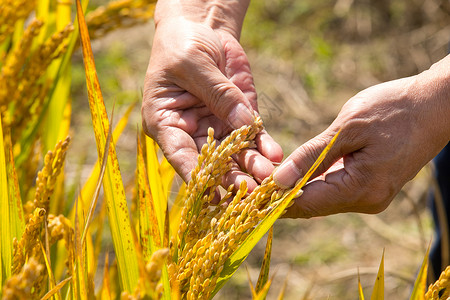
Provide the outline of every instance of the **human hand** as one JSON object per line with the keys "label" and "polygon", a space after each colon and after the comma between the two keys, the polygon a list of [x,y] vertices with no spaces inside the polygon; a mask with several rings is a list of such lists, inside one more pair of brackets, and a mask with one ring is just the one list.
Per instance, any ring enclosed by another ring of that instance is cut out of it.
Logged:
{"label": "human hand", "polygon": [[359,93],[347,102],[329,128],[294,151],[274,174],[275,181],[279,186],[290,187],[306,172],[340,128],[341,133],[322,164],[313,176],[318,177],[305,186],[303,195],[295,201],[292,207],[286,212],[285,217],[304,218],[347,212],[378,213],[384,210],[406,182],[413,178],[423,166],[433,158],[450,140],[450,109],[449,58],[446,57],[446,70],[442,65],[416,76],[388,82],[371,87]]}
{"label": "human hand", "polygon": [[[143,127],[146,134],[155,139],[171,164],[185,181],[189,181],[191,170],[196,166],[199,150],[206,141],[208,127],[214,127],[216,140],[221,140],[233,129],[253,122],[253,118],[257,111],[256,94],[248,60],[235,35],[226,30],[214,29],[204,24],[178,17],[161,20],[158,24],[154,39],[151,57],[145,81],[144,99],[142,106]],[[274,169],[272,162],[280,162],[283,154],[279,145],[264,131],[256,137],[256,149],[248,149],[233,157],[237,163],[224,179],[223,184],[227,186],[234,183],[237,188],[242,180],[246,180],[250,191]],[[248,177],[241,169],[251,174],[253,178]]]}

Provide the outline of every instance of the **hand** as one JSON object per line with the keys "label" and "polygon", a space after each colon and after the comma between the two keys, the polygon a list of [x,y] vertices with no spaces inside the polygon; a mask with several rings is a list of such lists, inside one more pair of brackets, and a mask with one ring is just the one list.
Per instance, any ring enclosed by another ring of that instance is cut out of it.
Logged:
{"label": "hand", "polygon": [[[189,181],[191,170],[196,166],[199,150],[206,141],[208,127],[213,127],[215,131],[215,139],[222,140],[233,128],[252,123],[254,115],[257,111],[256,94],[249,64],[244,51],[235,37],[226,30],[213,29],[206,25],[179,17],[163,19],[157,25],[150,61],[145,81],[144,99],[142,106],[143,127],[145,132],[157,142],[170,162],[185,181]],[[224,178],[224,186],[234,183],[237,188],[242,180],[247,180],[250,191],[274,170],[272,161],[279,162],[282,158],[282,149],[265,131],[256,137],[257,149],[246,150],[235,157],[236,165]],[[253,178],[248,177],[241,169],[251,174]]]}
{"label": "hand", "polygon": [[376,85],[359,93],[348,101],[329,128],[294,151],[279,168],[275,173],[274,178],[278,185],[286,187],[294,184],[296,180],[303,176],[338,130],[342,130],[334,145],[322,164],[313,176],[323,175],[305,186],[303,194],[286,213],[285,217],[300,217],[305,218],[347,212],[378,213],[384,210],[406,182],[413,178],[424,165],[428,162],[448,143],[450,136],[449,114],[450,110],[448,76],[450,72],[442,67],[436,76],[430,71],[411,77]]}

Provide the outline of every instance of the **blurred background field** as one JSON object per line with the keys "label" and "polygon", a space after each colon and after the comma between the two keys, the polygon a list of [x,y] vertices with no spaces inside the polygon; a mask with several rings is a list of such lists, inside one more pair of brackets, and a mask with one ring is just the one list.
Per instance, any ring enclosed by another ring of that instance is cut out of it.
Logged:
{"label": "blurred background field", "polygon": [[[450,2],[446,0],[377,1],[373,0],[254,0],[250,6],[244,26],[241,42],[249,57],[259,98],[259,108],[267,129],[282,146],[286,156],[303,143],[325,129],[333,120],[343,103],[360,90],[381,82],[418,73],[446,55],[447,45],[450,40]],[[370,295],[382,254],[385,249],[386,299],[406,299],[411,291],[413,282],[433,233],[432,223],[426,207],[426,196],[431,185],[430,168],[426,167],[414,180],[408,183],[386,211],[378,215],[347,214],[304,220],[278,220],[275,226],[271,273],[275,277],[268,299],[275,299],[283,284],[287,280],[286,299],[357,299],[357,280],[358,267],[366,297]],[[140,102],[145,73],[151,49],[153,22],[126,29],[119,29],[93,42],[93,46],[97,69],[107,108],[110,112],[115,102],[115,116],[122,115],[130,103]],[[78,49],[74,56],[72,96],[73,100],[72,135],[73,139],[67,158],[67,175],[74,189],[85,180],[97,157],[86,92],[81,53]],[[139,103],[134,110],[126,131],[117,143],[117,152],[125,183],[134,176],[136,145],[136,128],[141,121]],[[250,293],[245,267],[241,269],[222,290],[216,299],[250,299]],[[261,242],[254,250],[247,262],[252,280],[256,281],[265,246]],[[108,1],[98,0],[90,3],[91,9]],[[112,242],[104,248],[113,250]]]}

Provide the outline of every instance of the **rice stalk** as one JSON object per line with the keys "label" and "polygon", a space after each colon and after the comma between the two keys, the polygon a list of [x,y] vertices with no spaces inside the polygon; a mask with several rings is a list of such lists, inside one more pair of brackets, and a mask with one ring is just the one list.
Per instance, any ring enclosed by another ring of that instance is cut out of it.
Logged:
{"label": "rice stalk", "polygon": [[[213,130],[209,128],[207,143],[202,147],[196,168],[192,171],[191,179],[187,187],[187,198],[181,214],[181,221],[178,233],[179,245],[175,261],[169,267],[169,274],[173,283],[179,286],[183,298],[191,299],[202,298],[209,298],[213,291],[224,267],[225,262],[246,238],[251,231],[267,214],[271,208],[269,204],[272,204],[284,195],[284,191],[278,188],[271,177],[267,178],[251,194],[246,196],[247,192],[246,181],[242,182],[238,191],[229,204],[223,201],[217,206],[212,206],[210,202],[214,196],[215,190],[221,183],[222,176],[231,169],[231,156],[249,146],[256,135],[262,128],[262,120],[257,116],[252,126],[245,126],[232,132],[220,145],[216,147]],[[231,186],[223,199],[231,198]]]}
{"label": "rice stalk", "polygon": [[8,96],[10,96],[17,87],[20,82],[19,75],[27,60],[30,54],[31,46],[35,38],[39,33],[43,24],[42,20],[34,19],[27,27],[20,41],[7,55],[1,69],[0,78],[0,107],[3,107],[2,112],[6,109],[6,104],[8,104]]}
{"label": "rice stalk", "polygon": [[89,34],[92,39],[100,38],[110,32],[119,28],[124,28],[133,26],[147,21],[153,17],[154,8],[156,4],[156,0],[116,0],[118,1],[113,1],[104,6],[102,6],[91,12],[86,16],[86,20],[89,30]]}

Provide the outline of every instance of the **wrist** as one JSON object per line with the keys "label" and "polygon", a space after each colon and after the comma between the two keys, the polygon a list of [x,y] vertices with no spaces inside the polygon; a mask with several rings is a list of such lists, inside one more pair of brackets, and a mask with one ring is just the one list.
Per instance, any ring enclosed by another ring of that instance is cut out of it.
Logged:
{"label": "wrist", "polygon": [[414,88],[416,97],[426,102],[427,106],[431,107],[435,116],[429,125],[432,129],[438,132],[446,141],[450,141],[450,118],[448,117],[450,114],[450,55],[447,56],[433,65],[427,70],[414,77]]}
{"label": "wrist", "polygon": [[239,40],[243,22],[250,0],[158,0],[154,17],[156,28],[162,20],[174,18],[184,18],[190,21],[204,24],[215,30],[221,30],[229,33]]}

